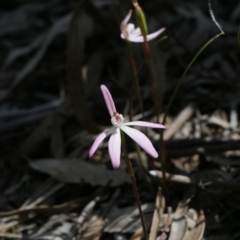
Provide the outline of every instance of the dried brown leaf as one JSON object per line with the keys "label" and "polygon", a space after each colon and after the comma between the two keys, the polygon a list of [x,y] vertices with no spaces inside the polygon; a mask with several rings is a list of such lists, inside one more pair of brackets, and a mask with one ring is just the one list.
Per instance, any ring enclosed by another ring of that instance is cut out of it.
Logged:
{"label": "dried brown leaf", "polygon": [[203,210],[201,210],[200,213],[199,217],[196,219],[195,220],[195,225],[192,227],[188,228],[188,229],[183,239],[184,240],[201,240],[203,237],[204,232],[205,228],[205,216]]}
{"label": "dried brown leaf", "polygon": [[174,213],[173,216],[170,233],[169,238],[169,240],[182,240],[187,230],[187,222],[185,216],[188,210],[188,204],[191,200],[192,196],[192,191],[187,194],[191,194],[191,197],[186,198],[178,204],[177,208]]}

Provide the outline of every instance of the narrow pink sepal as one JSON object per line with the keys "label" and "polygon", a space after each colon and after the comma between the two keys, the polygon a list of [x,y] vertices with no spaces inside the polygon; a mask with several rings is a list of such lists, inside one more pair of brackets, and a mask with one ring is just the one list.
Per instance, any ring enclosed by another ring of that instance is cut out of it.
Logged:
{"label": "narrow pink sepal", "polygon": [[162,28],[157,31],[148,35],[147,36],[147,41],[149,41],[155,38],[163,32],[165,31],[165,28]]}
{"label": "narrow pink sepal", "polygon": [[91,158],[93,154],[94,154],[96,150],[104,139],[109,135],[112,133],[113,129],[108,129],[106,130],[97,136],[89,151],[89,158]]}
{"label": "narrow pink sepal", "polygon": [[106,104],[110,115],[112,117],[113,115],[116,111],[115,105],[111,95],[109,91],[105,85],[101,85],[101,88],[105,101]]}
{"label": "narrow pink sepal", "polygon": [[118,168],[120,164],[120,160],[121,146],[121,140],[120,129],[118,128],[117,127],[111,136],[108,145],[109,153],[111,160],[113,168]]}
{"label": "narrow pink sepal", "polygon": [[123,126],[139,126],[153,128],[165,128],[165,126],[161,124],[154,123],[142,121],[134,121],[132,122],[128,122],[123,124]]}
{"label": "narrow pink sepal", "polygon": [[152,144],[150,140],[141,132],[135,129],[125,126],[121,126],[121,129],[130,137],[140,145],[148,154],[155,158],[159,157],[158,156],[158,154]]}
{"label": "narrow pink sepal", "polygon": [[[130,34],[127,39],[128,41],[135,42],[144,42],[144,39],[142,35],[138,36]],[[164,31],[165,31],[165,28],[161,28],[161,29],[151,34],[147,35],[147,41],[150,41],[155,38],[159,35]],[[120,35],[122,36],[120,37],[125,38],[123,34]]]}
{"label": "narrow pink sepal", "polygon": [[123,34],[124,29],[126,26],[128,22],[131,17],[132,13],[132,10],[129,10],[128,14],[126,16],[122,21],[120,25],[120,29]]}

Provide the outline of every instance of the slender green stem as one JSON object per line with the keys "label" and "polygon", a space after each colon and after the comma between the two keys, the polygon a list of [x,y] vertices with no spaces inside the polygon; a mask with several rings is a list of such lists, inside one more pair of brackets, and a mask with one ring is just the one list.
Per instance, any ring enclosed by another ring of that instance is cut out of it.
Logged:
{"label": "slender green stem", "polygon": [[128,155],[125,138],[124,133],[121,132],[122,144],[123,142],[122,146],[124,153],[125,162],[127,166],[128,170],[131,180],[134,194],[135,198],[138,208],[141,221],[143,230],[144,238],[144,240],[148,240],[148,238],[145,221],[141,206],[140,198],[139,195],[135,177],[131,162],[128,157]]}

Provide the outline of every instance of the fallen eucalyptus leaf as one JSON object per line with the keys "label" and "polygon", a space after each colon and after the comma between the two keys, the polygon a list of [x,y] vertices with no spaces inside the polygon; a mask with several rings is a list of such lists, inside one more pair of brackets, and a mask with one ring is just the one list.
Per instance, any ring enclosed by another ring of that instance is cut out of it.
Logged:
{"label": "fallen eucalyptus leaf", "polygon": [[125,171],[120,169],[116,170],[112,170],[106,169],[106,167],[101,165],[91,164],[93,163],[86,162],[79,160],[63,160],[47,159],[42,160],[30,161],[30,166],[35,170],[46,173],[50,175],[60,181],[66,183],[78,183],[85,182],[94,185],[99,185],[104,186],[111,182],[111,186],[117,186],[126,183],[130,183],[129,177]]}

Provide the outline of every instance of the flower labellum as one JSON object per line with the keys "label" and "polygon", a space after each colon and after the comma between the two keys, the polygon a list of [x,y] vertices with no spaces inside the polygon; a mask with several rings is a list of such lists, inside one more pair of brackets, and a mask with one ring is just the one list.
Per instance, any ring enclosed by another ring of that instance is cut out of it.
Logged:
{"label": "flower labellum", "polygon": [[[120,27],[121,33],[121,38],[124,39],[125,39],[131,42],[144,42],[144,38],[141,31],[139,27],[137,28],[135,28],[134,24],[128,22],[132,14],[132,10],[130,10],[128,14],[126,16],[121,23]],[[162,33],[165,29],[166,28],[162,28],[157,31],[153,33],[146,35],[147,42],[155,38]]]}
{"label": "flower labellum", "polygon": [[131,138],[152,157],[157,158],[158,154],[154,148],[150,140],[140,131],[128,126],[141,126],[153,128],[165,128],[163,125],[155,123],[140,121],[124,122],[123,116],[116,111],[116,108],[111,95],[109,91],[105,85],[101,85],[101,89],[110,115],[111,116],[111,120],[113,127],[109,129],[107,129],[103,132],[97,136],[89,152],[89,157],[91,158],[99,146],[106,137],[110,135],[110,139],[108,145],[109,153],[111,160],[113,168],[118,168],[120,164],[121,144],[121,136],[120,129],[124,132]]}

